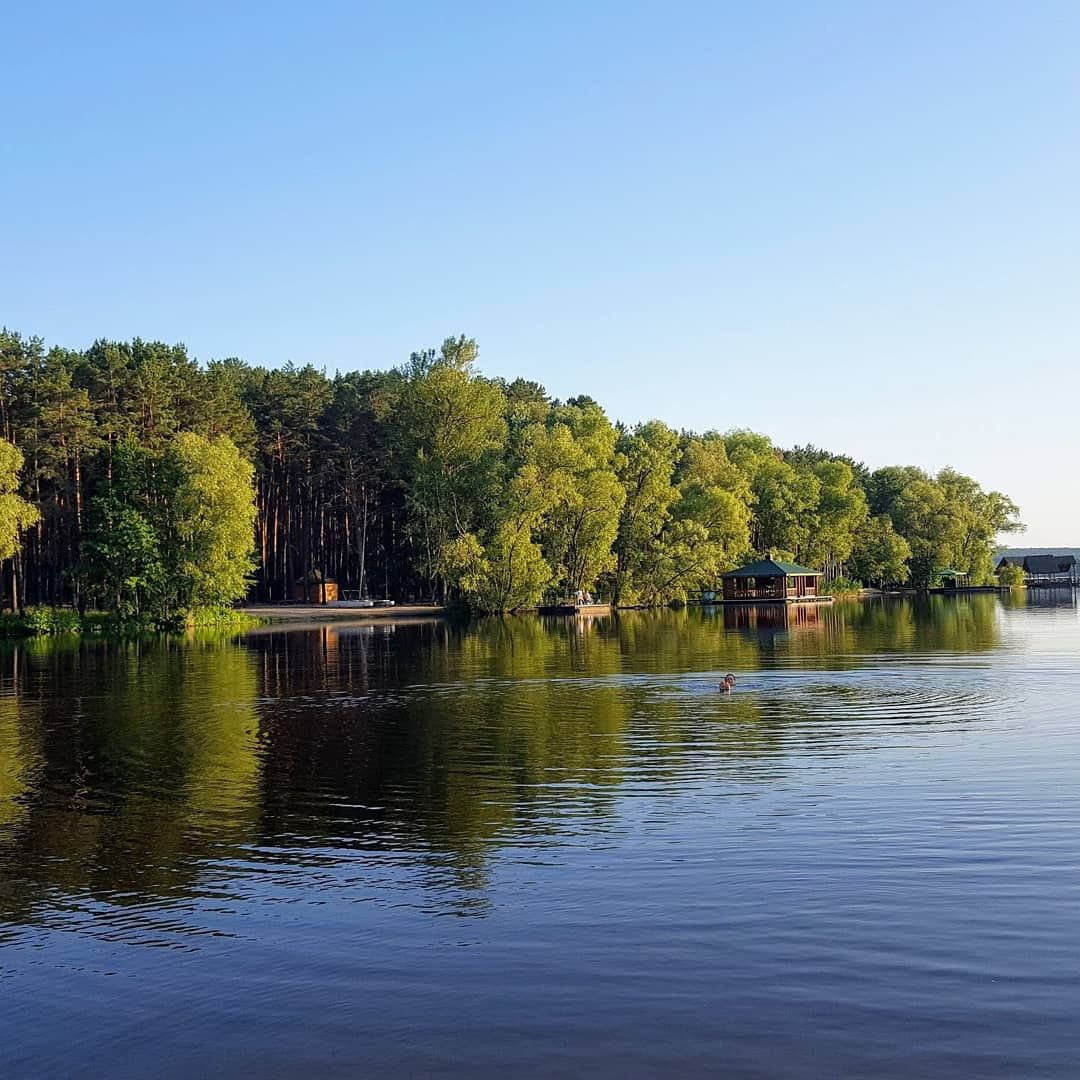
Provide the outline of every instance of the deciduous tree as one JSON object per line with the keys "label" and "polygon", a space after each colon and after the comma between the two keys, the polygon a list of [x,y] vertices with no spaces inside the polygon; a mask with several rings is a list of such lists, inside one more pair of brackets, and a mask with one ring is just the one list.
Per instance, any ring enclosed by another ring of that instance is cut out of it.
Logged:
{"label": "deciduous tree", "polygon": [[[23,457],[20,451],[8,441],[0,439],[0,563],[16,556],[20,549],[20,540],[23,533],[38,520],[38,510],[18,494],[20,471],[23,465]],[[18,584],[16,578],[13,582],[12,595],[16,606],[18,606]]]}

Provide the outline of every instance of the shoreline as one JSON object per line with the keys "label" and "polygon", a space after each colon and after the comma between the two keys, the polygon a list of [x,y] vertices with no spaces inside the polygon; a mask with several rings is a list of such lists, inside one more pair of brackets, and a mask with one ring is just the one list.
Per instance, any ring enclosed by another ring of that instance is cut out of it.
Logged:
{"label": "shoreline", "polygon": [[[122,622],[100,612],[81,618],[72,608],[39,608],[37,621],[12,612],[0,612],[0,640],[11,641],[48,637],[127,637],[168,633],[181,633],[191,630],[245,632],[276,626],[300,627],[333,624],[373,625],[412,624],[442,622],[454,616],[445,606],[433,604],[406,604],[392,607],[366,608],[312,604],[254,604],[226,610],[236,618],[213,619],[183,627],[165,628]],[[919,590],[913,589],[881,590],[869,588],[816,599],[816,604],[883,600],[920,595],[968,595],[974,593],[1005,595],[1023,588],[981,587],[969,589],[945,590],[941,589]],[[574,618],[591,620],[633,611],[668,610],[669,604],[652,607],[595,605],[579,608],[562,605],[545,609],[529,609],[507,614]],[[762,606],[779,603],[788,606],[805,606],[801,601],[729,601],[711,606]],[[685,606],[703,608],[709,605],[691,599]]]}
{"label": "shoreline", "polygon": [[446,618],[446,608],[438,605],[425,605],[415,604],[378,608],[335,607],[316,604],[277,605],[273,604],[257,604],[235,609],[252,618],[271,623],[346,621],[350,622],[427,621]]}
{"label": "shoreline", "polygon": [[[449,617],[445,606],[414,604],[383,608],[334,607],[330,605],[310,604],[277,605],[273,604],[255,604],[236,609],[240,613],[251,617],[263,625],[283,624],[376,623],[440,621]],[[504,615],[549,617],[554,616],[592,618],[631,612],[669,610],[669,605],[642,606],[628,605],[617,608],[606,605],[592,605],[571,611],[571,604],[537,609],[526,609]],[[889,595],[871,589],[834,598],[829,596],[828,601],[844,599],[864,599],[874,596]],[[689,602],[685,607],[700,607],[707,606],[696,602]],[[475,617],[500,617],[493,613]],[[825,601],[824,596],[818,603]]]}

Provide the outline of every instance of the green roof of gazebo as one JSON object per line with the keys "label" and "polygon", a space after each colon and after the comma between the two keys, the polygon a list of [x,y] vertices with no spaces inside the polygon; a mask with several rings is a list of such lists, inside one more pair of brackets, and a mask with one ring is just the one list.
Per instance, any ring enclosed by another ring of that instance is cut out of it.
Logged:
{"label": "green roof of gazebo", "polygon": [[796,564],[767,559],[751,563],[722,575],[722,578],[773,577],[800,576],[822,576],[822,572],[804,567]]}

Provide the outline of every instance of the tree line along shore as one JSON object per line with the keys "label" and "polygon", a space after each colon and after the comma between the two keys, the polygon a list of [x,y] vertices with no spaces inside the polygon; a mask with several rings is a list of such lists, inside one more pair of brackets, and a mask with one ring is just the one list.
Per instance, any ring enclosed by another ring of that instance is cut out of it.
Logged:
{"label": "tree line along shore", "polygon": [[531,607],[587,590],[617,604],[660,605],[715,586],[720,573],[751,557],[770,555],[823,569],[837,592],[864,584],[929,587],[942,566],[968,573],[973,584],[991,581],[996,536],[1022,529],[1014,502],[950,468],[935,474],[904,464],[871,471],[849,455],[812,447],[779,448],[765,435],[735,427],[723,433],[678,431],[657,420],[630,426],[613,422],[589,396],[554,400],[537,381],[487,378],[478,370],[476,341],[461,336],[413,355],[400,368],[329,375],[311,365],[268,369],[231,358],[200,364],[180,345],[100,340],[78,351],[3,329],[0,341],[0,580],[8,608],[60,608],[165,624],[219,614],[240,599],[274,603],[290,596],[297,580],[319,573],[374,596],[462,605],[492,613]]}

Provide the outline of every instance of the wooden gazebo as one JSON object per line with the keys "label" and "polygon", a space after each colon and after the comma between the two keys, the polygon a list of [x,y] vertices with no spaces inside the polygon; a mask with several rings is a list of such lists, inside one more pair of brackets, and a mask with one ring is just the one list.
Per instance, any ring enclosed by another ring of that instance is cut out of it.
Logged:
{"label": "wooden gazebo", "polygon": [[946,591],[954,591],[960,589],[964,589],[968,587],[968,573],[950,568],[945,568],[938,570],[936,576],[941,580],[942,588]]}
{"label": "wooden gazebo", "polygon": [[818,596],[818,584],[821,572],[794,564],[768,559],[751,563],[722,575],[723,598],[725,602],[813,602],[828,598]]}

